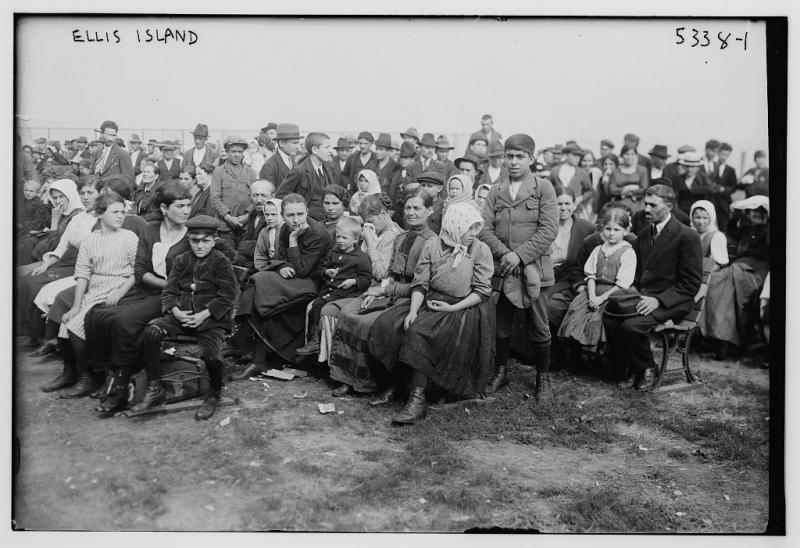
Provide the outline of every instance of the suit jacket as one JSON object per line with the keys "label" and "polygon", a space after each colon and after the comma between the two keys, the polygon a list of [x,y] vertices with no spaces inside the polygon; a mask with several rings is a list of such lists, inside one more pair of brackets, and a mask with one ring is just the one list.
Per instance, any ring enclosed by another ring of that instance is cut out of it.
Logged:
{"label": "suit jacket", "polygon": [[690,211],[691,206],[695,201],[703,199],[709,200],[712,198],[714,186],[707,178],[705,173],[702,170],[697,173],[690,190],[685,182],[687,175],[680,175],[673,183],[673,189],[676,195],[676,200],[678,208],[688,215]]}
{"label": "suit jacket", "polygon": [[398,163],[391,159],[389,159],[383,169],[379,168],[378,177],[382,193],[388,195],[390,190],[392,179],[395,172],[399,167]]}
{"label": "suit jacket", "polygon": [[323,206],[324,188],[335,181],[329,165],[323,162],[321,166],[324,174],[324,180],[318,176],[310,158],[306,159],[288,173],[283,182],[276,190],[275,197],[282,199],[288,194],[297,193],[305,198],[309,216],[318,221],[323,222],[326,216]]}
{"label": "suit jacket", "polygon": [[280,154],[277,150],[270,158],[266,160],[260,171],[259,176],[260,179],[265,179],[272,182],[276,188],[279,188],[288,174],[292,167],[284,163],[284,162]]}
{"label": "suit jacket", "polygon": [[674,186],[674,181],[678,178],[679,174],[679,165],[676,161],[665,166],[663,170],[662,177],[668,179]]}
{"label": "suit jacket", "polygon": [[702,252],[699,235],[694,231],[671,217],[651,247],[648,227],[641,231],[633,247],[637,255],[637,264],[634,284],[641,294],[658,298],[659,306],[652,314],[660,323],[670,319],[677,321],[692,309],[694,298],[700,287],[702,279]]}
{"label": "suit jacket", "polygon": [[[577,258],[583,244],[584,239],[595,232],[595,226],[587,220],[573,216],[573,224],[567,249],[567,255],[564,261],[557,266],[554,266],[554,273],[556,285],[560,285],[576,287],[582,283],[584,276],[583,268],[586,261],[578,262]],[[555,291],[559,291],[558,287]]]}
{"label": "suit jacket", "polygon": [[[234,265],[248,268],[251,274],[255,272],[254,261],[254,254],[259,234],[266,225],[266,222],[262,212],[255,208],[248,213],[248,217],[244,225],[244,234],[238,246],[234,261]],[[258,224],[256,227],[256,220],[258,220]]]}
{"label": "suit jacket", "polygon": [[157,162],[157,166],[159,173],[159,180],[163,181],[178,180],[181,169],[181,162],[177,158],[173,158],[172,163],[170,168],[168,168],[163,158]]}
{"label": "suit jacket", "polygon": [[329,162],[329,166],[334,178],[334,183],[345,188],[348,186],[347,179],[342,173],[342,167],[340,166],[340,162],[338,158],[334,156],[333,161]]}
{"label": "suit jacket", "polygon": [[[135,176],[141,174],[141,168],[142,164],[147,157],[147,152],[141,148],[137,151],[130,153],[131,161],[134,171]],[[134,159],[134,154],[137,156]]]}
{"label": "suit jacket", "polygon": [[[193,156],[195,147],[192,147],[183,152],[183,155],[181,163],[181,169],[189,167],[195,168],[199,167],[195,164]],[[215,166],[219,155],[209,146],[205,146],[204,155],[201,163]]]}
{"label": "suit jacket", "polygon": [[477,179],[477,184],[472,186],[479,186],[482,184],[487,184],[491,186],[495,184],[499,184],[507,181],[509,176],[508,172],[504,166],[501,169],[501,170],[497,180],[493,182],[490,179],[489,175],[488,170],[484,173],[479,175]]}
{"label": "suit jacket", "polygon": [[[323,224],[313,219],[308,220],[309,227],[298,238],[297,247],[289,247],[289,234],[291,229],[288,223],[284,223],[281,227],[276,238],[276,247],[274,259],[268,259],[264,270],[276,271],[288,266],[294,268],[296,278],[311,278],[319,281],[318,268],[330,247],[330,237],[327,230]],[[266,236],[268,232],[264,231],[259,234],[262,238]]]}
{"label": "suit jacket", "polygon": [[[453,175],[460,173],[460,171],[455,165],[453,161],[448,158],[442,162],[444,164],[446,171],[446,179],[448,179]],[[506,169],[503,167],[503,172]]]}
{"label": "suit jacket", "polygon": [[346,187],[351,195],[358,191],[357,182],[358,173],[364,169],[371,169],[377,174],[379,170],[378,161],[373,152],[366,164],[361,163],[360,152],[355,152],[349,156],[341,173],[347,183]]}
{"label": "suit jacket", "polygon": [[[594,193],[591,181],[587,172],[580,167],[576,165],[574,173],[566,187],[571,189],[574,193],[576,197],[582,196],[582,203],[590,203]],[[550,172],[549,179],[555,187],[564,186],[559,176],[560,171],[564,168],[564,164],[557,166]]]}
{"label": "suit jacket", "polygon": [[[111,175],[119,175],[129,182],[132,189],[135,185],[135,177],[133,168],[129,154],[115,143],[112,146],[107,159],[100,174],[101,177],[107,177]],[[96,167],[102,156],[102,151],[95,159],[93,163],[92,173],[94,173]]]}

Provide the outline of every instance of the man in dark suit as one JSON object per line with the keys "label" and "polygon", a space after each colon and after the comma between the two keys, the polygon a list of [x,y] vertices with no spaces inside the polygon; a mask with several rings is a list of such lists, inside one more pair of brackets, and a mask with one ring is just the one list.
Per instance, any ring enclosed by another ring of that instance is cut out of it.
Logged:
{"label": "man in dark suit", "polygon": [[701,172],[703,172],[708,180],[712,183],[716,182],[718,162],[718,153],[720,146],[719,141],[712,139],[707,141],[705,147],[705,155],[702,161],[702,167]]}
{"label": "man in dark suit", "polygon": [[436,154],[436,158],[439,162],[443,163],[447,171],[446,178],[448,179],[453,175],[459,173],[459,169],[455,165],[453,161],[449,159],[449,152],[455,148],[450,145],[448,138],[441,134],[437,139]]}
{"label": "man in dark suit", "polygon": [[[676,161],[668,164],[664,168],[662,177],[668,179],[672,184],[674,189],[674,183],[680,175],[684,175],[686,170],[683,166],[680,165],[680,161],[684,158],[685,154],[696,152],[696,149],[690,145],[684,145],[678,148]],[[651,185],[653,183],[651,178]]]}
{"label": "man in dark suit", "polygon": [[129,139],[131,161],[134,171],[134,175],[137,176],[141,173],[141,165],[147,157],[147,152],[141,148],[142,141],[138,135],[134,133]]}
{"label": "man in dark suit", "polygon": [[160,181],[166,182],[179,179],[181,168],[180,162],[174,157],[177,146],[173,141],[166,141],[160,145],[163,156],[156,165]]}
{"label": "man in dark suit", "polygon": [[268,180],[279,188],[291,169],[295,167],[295,157],[297,153],[301,137],[299,127],[294,124],[283,123],[278,125],[277,132],[274,140],[276,141],[278,146],[276,151],[270,158],[266,160],[260,171],[259,178]]}
{"label": "man in dark suit", "polygon": [[218,157],[217,153],[208,145],[209,130],[207,125],[199,122],[192,133],[195,146],[185,151],[181,162],[181,170],[188,167],[195,168],[200,165],[215,165]]}
{"label": "man in dark suit", "polygon": [[374,142],[374,137],[370,132],[362,131],[358,136],[357,141],[358,151],[350,155],[342,171],[342,175],[346,182],[346,187],[351,195],[358,191],[357,182],[359,173],[364,169],[370,169],[377,174],[379,170],[377,157],[372,153],[371,148]]}
{"label": "man in dark suit", "polygon": [[341,174],[344,168],[351,151],[351,144],[349,140],[344,138],[339,138],[335,147],[333,147],[335,154],[330,163],[330,167],[334,178],[334,184],[347,188],[347,179]]}
{"label": "man in dark suit", "polygon": [[710,198],[716,210],[719,230],[724,232],[727,226],[730,216],[731,194],[736,190],[738,183],[737,175],[735,169],[726,163],[732,151],[732,146],[727,143],[722,143],[718,150],[717,160],[718,164],[716,170],[714,184],[712,184],[713,193]]}
{"label": "man in dark suit", "polygon": [[422,138],[419,145],[419,156],[415,162],[410,168],[415,177],[419,177],[423,172],[433,171],[441,174],[443,178],[447,178],[447,166],[443,163],[435,159],[435,153],[438,145],[432,133],[425,133]]}
{"label": "man in dark suit", "polygon": [[118,125],[112,121],[108,120],[103,122],[97,131],[98,135],[98,139],[103,145],[103,149],[96,157],[93,165],[92,172],[101,177],[106,177],[112,175],[120,175],[129,183],[132,190],[135,185],[135,177],[130,155],[116,144],[116,140],[118,131]]}
{"label": "man in dark suit", "polygon": [[638,389],[650,388],[654,380],[654,362],[650,344],[649,334],[652,328],[667,320],[680,321],[692,308],[694,298],[701,285],[702,273],[702,252],[698,233],[680,223],[670,214],[675,202],[675,192],[665,185],[653,185],[646,190],[644,201],[646,214],[651,225],[639,233],[634,246],[637,256],[637,264],[634,284],[641,296],[633,311],[614,311],[609,304],[603,321],[613,362],[617,365],[627,365],[630,369],[630,377],[621,385]]}
{"label": "man in dark suit", "polygon": [[332,144],[330,138],[325,133],[313,132],[305,138],[305,145],[308,155],[300,164],[289,172],[275,193],[276,198],[282,198],[290,194],[298,194],[303,197],[307,205],[308,215],[313,219],[322,222],[326,217],[323,205],[324,189],[334,181],[329,165],[332,158]]}

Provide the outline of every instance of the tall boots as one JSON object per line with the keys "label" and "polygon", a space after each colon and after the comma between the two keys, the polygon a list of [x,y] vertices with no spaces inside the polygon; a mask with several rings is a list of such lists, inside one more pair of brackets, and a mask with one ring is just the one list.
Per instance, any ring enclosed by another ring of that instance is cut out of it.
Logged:
{"label": "tall boots", "polygon": [[77,378],[76,371],[76,359],[72,347],[67,339],[58,338],[57,343],[59,347],[63,362],[62,373],[42,388],[42,392],[53,392],[68,387],[73,386],[76,382]]}
{"label": "tall boots", "polygon": [[131,410],[134,412],[140,412],[159,404],[165,400],[165,392],[161,384],[161,380],[157,378],[154,380],[148,380],[146,392],[142,401],[133,406]]}
{"label": "tall boots", "polygon": [[127,408],[128,394],[129,368],[117,368],[114,372],[113,382],[110,393],[96,409],[101,417],[108,417]]}
{"label": "tall boots", "polygon": [[87,363],[87,356],[86,341],[70,334],[69,341],[66,341],[66,345],[71,347],[74,357],[77,374],[77,381],[71,390],[60,394],[60,398],[69,399],[80,398],[88,396],[97,388],[96,383]]}
{"label": "tall boots", "polygon": [[550,342],[545,343],[536,343],[534,346],[534,355],[536,366],[536,376],[534,392],[534,397],[537,402],[548,401],[552,399],[553,395],[552,388],[549,376],[550,354]]}
{"label": "tall boots", "polygon": [[215,412],[220,402],[223,377],[223,369],[224,365],[222,361],[215,357],[213,358],[205,358],[207,370],[209,375],[210,392],[207,395],[202,405],[196,412],[194,416],[194,420],[208,420]]}
{"label": "tall boots", "polygon": [[319,354],[321,341],[321,330],[317,326],[313,331],[306,344],[302,347],[296,350],[295,354],[298,356],[303,357]]}
{"label": "tall boots", "polygon": [[487,395],[495,393],[509,382],[507,361],[508,360],[510,345],[510,337],[505,338],[496,338],[496,370],[494,376],[489,382],[483,393]]}
{"label": "tall boots", "polygon": [[424,418],[427,409],[427,405],[424,387],[412,387],[407,403],[401,411],[393,417],[391,421],[393,425],[402,425],[413,424]]}

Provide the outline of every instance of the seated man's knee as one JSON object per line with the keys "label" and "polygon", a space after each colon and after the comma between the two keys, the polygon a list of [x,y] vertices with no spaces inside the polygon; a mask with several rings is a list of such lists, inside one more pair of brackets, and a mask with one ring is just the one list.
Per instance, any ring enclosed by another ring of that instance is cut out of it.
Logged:
{"label": "seated man's knee", "polygon": [[150,324],[144,329],[143,337],[145,344],[152,345],[160,344],[166,333],[162,328],[156,325]]}

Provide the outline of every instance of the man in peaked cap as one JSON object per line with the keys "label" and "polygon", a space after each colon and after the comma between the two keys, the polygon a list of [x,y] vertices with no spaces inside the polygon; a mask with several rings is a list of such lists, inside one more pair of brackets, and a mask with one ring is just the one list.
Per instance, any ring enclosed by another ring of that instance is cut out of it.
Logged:
{"label": "man in peaked cap", "polygon": [[547,299],[541,288],[554,285],[554,274],[550,254],[551,246],[558,233],[558,207],[554,188],[550,182],[535,175],[530,168],[534,159],[535,145],[533,138],[525,134],[517,134],[509,137],[504,144],[506,167],[509,173],[509,180],[490,188],[482,212],[486,224],[478,237],[489,246],[497,263],[494,271],[503,277],[503,287],[497,306],[497,334],[496,373],[486,389],[486,393],[494,393],[508,382],[508,356],[518,310],[522,310],[524,321],[522,326],[528,342],[532,344],[536,371],[535,400],[540,401],[552,398],[549,377],[550,347],[551,337],[547,315]]}
{"label": "man in peaked cap", "polygon": [[398,163],[393,160],[392,153],[395,147],[391,139],[390,133],[381,133],[375,143],[375,155],[378,161],[378,178],[381,188],[382,193],[388,195],[393,174],[398,167]]}
{"label": "man in peaked cap", "polygon": [[146,151],[142,149],[142,141],[138,134],[132,133],[129,139],[129,143],[130,147],[129,152],[134,170],[134,174],[138,176],[141,171],[141,165],[147,157]]}
{"label": "man in peaked cap", "polygon": [[613,153],[615,146],[611,140],[607,139],[602,139],[600,142],[600,158],[607,155]]}
{"label": "man in peaked cap", "polygon": [[444,203],[444,196],[441,194],[445,184],[445,175],[437,171],[430,170],[422,173],[417,176],[417,183],[433,197],[432,213],[428,216],[428,226],[433,232],[438,234],[440,232],[443,215]]}
{"label": "man in peaked cap", "polygon": [[379,170],[378,164],[378,160],[372,152],[371,148],[374,142],[374,137],[370,132],[362,131],[357,138],[357,144],[358,150],[349,156],[344,168],[342,170],[342,174],[345,178],[347,183],[346,187],[352,196],[358,189],[357,185],[358,175],[363,169],[370,169],[377,174]]}
{"label": "man in peaked cap", "polygon": [[277,126],[274,140],[277,144],[277,150],[270,158],[265,161],[260,171],[259,178],[269,180],[278,188],[282,183],[289,171],[295,167],[296,163],[295,159],[300,145],[301,134],[298,126],[294,124],[282,123]]}
{"label": "man in peaked cap", "polygon": [[344,169],[347,160],[351,153],[351,144],[348,139],[341,137],[337,140],[336,146],[333,147],[334,155],[330,163],[330,167],[334,182],[336,184],[345,188],[347,187],[347,180],[342,174],[342,170]]}
{"label": "man in peaked cap", "polygon": [[193,136],[195,146],[186,150],[183,154],[183,158],[181,164],[181,170],[188,167],[195,168],[201,165],[216,165],[218,155],[208,144],[209,131],[207,125],[199,122],[191,133]]}
{"label": "man in peaked cap", "polygon": [[180,175],[181,167],[180,163],[175,157],[175,153],[177,146],[172,140],[162,142],[160,147],[163,155],[161,159],[156,163],[159,175],[159,180],[166,183],[172,180],[178,180]]}
{"label": "man in peaked cap", "polygon": [[412,167],[413,174],[418,177],[422,172],[433,171],[440,173],[444,178],[447,174],[447,166],[435,158],[437,143],[432,133],[425,133],[420,141],[419,148],[419,155],[415,163]]}

